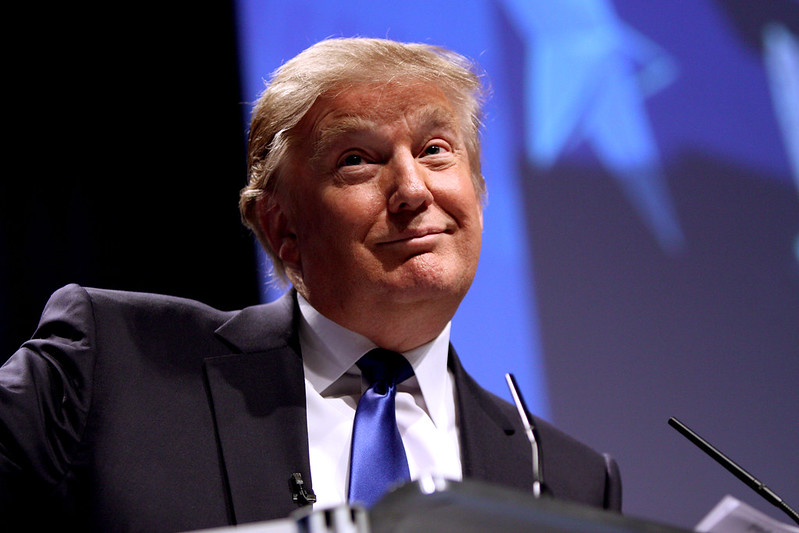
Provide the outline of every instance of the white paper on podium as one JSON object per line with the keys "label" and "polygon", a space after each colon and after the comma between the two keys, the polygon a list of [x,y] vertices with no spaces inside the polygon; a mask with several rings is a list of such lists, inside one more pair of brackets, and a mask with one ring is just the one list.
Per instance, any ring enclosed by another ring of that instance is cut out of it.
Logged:
{"label": "white paper on podium", "polygon": [[701,533],[799,533],[799,527],[780,522],[752,507],[727,494],[696,526],[695,531]]}

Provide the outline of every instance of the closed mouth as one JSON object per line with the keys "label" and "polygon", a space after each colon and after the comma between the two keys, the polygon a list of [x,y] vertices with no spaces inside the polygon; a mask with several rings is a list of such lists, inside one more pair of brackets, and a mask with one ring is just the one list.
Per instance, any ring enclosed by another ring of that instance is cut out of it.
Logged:
{"label": "closed mouth", "polygon": [[425,228],[411,231],[406,231],[380,242],[379,244],[390,244],[406,242],[422,239],[426,237],[438,235],[449,232],[445,229],[435,228]]}

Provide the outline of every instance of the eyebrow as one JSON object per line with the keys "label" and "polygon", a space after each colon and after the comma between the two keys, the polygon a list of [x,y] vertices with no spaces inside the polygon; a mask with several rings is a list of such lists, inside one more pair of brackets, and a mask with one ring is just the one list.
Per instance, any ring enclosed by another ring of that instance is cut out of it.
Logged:
{"label": "eyebrow", "polygon": [[[359,115],[352,114],[339,117],[332,123],[317,130],[312,143],[312,152],[311,161],[315,161],[342,137],[371,131],[382,124],[381,121]],[[412,123],[429,130],[445,130],[457,132],[457,119],[453,113],[439,105],[430,104],[414,111],[409,118]]]}
{"label": "eyebrow", "polygon": [[311,160],[315,161],[324,153],[340,138],[344,136],[372,130],[378,123],[357,115],[346,115],[336,119],[334,123],[318,129],[312,140],[312,153]]}

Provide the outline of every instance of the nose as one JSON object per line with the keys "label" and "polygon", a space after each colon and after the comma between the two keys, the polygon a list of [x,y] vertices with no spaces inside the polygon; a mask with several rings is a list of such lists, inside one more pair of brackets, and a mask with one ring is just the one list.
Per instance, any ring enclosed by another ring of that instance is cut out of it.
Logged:
{"label": "nose", "polygon": [[392,177],[391,188],[389,194],[388,207],[390,212],[397,213],[404,211],[415,211],[433,202],[433,196],[427,184],[428,170],[414,157],[409,152],[395,157],[389,169]]}

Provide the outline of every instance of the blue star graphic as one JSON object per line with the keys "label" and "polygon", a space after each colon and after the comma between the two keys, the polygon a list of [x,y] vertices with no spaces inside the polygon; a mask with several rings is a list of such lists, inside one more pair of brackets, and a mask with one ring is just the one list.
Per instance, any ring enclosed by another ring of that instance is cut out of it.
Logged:
{"label": "blue star graphic", "polygon": [[667,188],[658,150],[645,108],[645,99],[675,79],[677,71],[674,61],[657,45],[620,20],[607,0],[559,0],[555,2],[530,2],[526,0],[504,0],[504,4],[526,44],[525,70],[527,127],[526,152],[531,162],[539,168],[547,169],[572,148],[586,142],[606,169],[614,176],[664,249],[669,252],[678,251],[683,241],[680,225]]}

